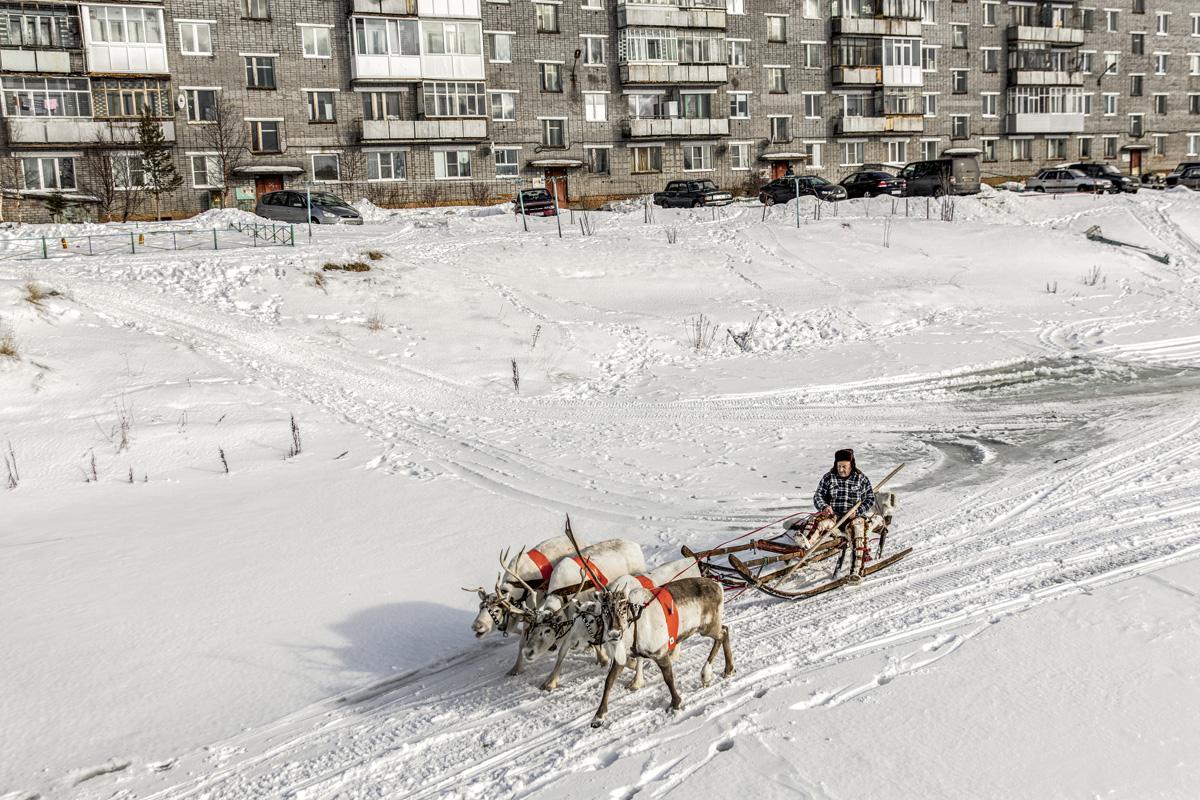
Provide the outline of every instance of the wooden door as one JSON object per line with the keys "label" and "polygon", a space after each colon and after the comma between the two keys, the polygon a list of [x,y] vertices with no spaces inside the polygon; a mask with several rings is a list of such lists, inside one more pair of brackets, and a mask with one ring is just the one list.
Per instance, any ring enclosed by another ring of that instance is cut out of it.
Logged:
{"label": "wooden door", "polygon": [[544,175],[544,180],[545,188],[552,194],[557,193],[558,203],[560,207],[566,207],[568,195],[567,176],[567,172],[565,168],[546,168]]}
{"label": "wooden door", "polygon": [[786,173],[789,166],[790,166],[790,162],[778,161],[771,161],[771,172],[770,176],[772,180],[783,177]]}
{"label": "wooden door", "polygon": [[1142,160],[1142,151],[1138,150],[1132,150],[1130,153],[1130,171],[1133,176],[1141,176]]}
{"label": "wooden door", "polygon": [[281,190],[284,188],[283,176],[279,175],[258,176],[255,183],[256,193],[256,199],[261,198],[263,194]]}

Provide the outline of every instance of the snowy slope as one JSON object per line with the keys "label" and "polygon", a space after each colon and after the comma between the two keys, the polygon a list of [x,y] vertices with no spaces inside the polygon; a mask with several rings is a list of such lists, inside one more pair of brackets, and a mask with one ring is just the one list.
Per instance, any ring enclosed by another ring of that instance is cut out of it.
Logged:
{"label": "snowy slope", "polygon": [[[294,248],[0,263],[0,328],[12,330],[21,358],[0,360],[0,445],[13,444],[21,485],[0,495],[0,612],[1,714],[0,792],[87,797],[625,797],[707,792],[736,780],[766,796],[854,797],[939,796],[1170,796],[1197,777],[1195,732],[1146,712],[1199,698],[1190,616],[1200,576],[1189,559],[1200,550],[1197,276],[1200,204],[1187,192],[1133,196],[1040,198],[1001,193],[958,201],[953,224],[924,219],[924,205],[851,201],[795,226],[794,207],[656,212],[591,212],[596,235],[534,219],[526,235],[509,215],[462,209],[377,212],[362,230],[327,230]],[[470,637],[474,602],[457,587],[491,583],[498,550],[556,534],[565,512],[589,538],[635,538],[656,561],[674,557],[680,545],[709,546],[803,507],[832,449],[849,443],[874,477],[905,461],[894,544],[915,554],[861,587],[797,605],[742,594],[727,605],[739,674],[699,690],[699,644],[684,648],[679,671],[687,709],[672,717],[656,676],[636,695],[617,692],[608,728],[589,730],[601,673],[578,655],[553,695],[536,690],[548,663],[507,679],[512,643]],[[1031,759],[1037,739],[1078,741],[1071,781],[1051,769],[995,770],[994,744]],[[1095,224],[1107,235],[1171,255],[1169,265],[1082,237]],[[862,761],[888,764],[894,785],[853,770]],[[30,280],[63,292],[34,306],[25,297]],[[369,273],[325,272],[321,265],[363,259]],[[692,327],[705,314],[713,343],[695,348]],[[304,438],[301,454],[287,458],[293,414]],[[954,752],[954,770],[931,771],[938,752]],[[758,321],[745,353],[730,338]],[[1152,737],[1113,734],[1159,725]]]}

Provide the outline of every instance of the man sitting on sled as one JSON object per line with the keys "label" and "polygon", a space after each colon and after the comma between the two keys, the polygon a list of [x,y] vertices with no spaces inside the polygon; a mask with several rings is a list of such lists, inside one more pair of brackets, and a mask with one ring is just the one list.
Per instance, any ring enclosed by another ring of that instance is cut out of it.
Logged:
{"label": "man sitting on sled", "polygon": [[818,511],[815,529],[809,538],[809,543],[814,544],[825,537],[835,524],[855,508],[842,525],[842,531],[849,539],[852,554],[850,582],[860,582],[864,563],[869,560],[868,534],[883,525],[884,519],[876,512],[876,499],[870,479],[856,467],[853,449],[836,450],[834,467],[822,476],[814,496],[814,508]]}

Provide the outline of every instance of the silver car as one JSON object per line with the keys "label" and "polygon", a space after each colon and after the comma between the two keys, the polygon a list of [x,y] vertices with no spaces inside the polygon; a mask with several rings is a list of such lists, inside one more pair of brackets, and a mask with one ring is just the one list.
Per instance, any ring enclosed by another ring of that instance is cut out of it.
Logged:
{"label": "silver car", "polygon": [[[363,224],[363,220],[359,212],[339,197],[325,192],[313,192],[309,194],[302,191],[284,190],[264,194],[259,198],[255,211],[256,215],[269,219],[295,223],[307,223],[311,220],[315,224]],[[306,201],[311,198],[311,211]]]}
{"label": "silver car", "polygon": [[1026,191],[1041,192],[1109,192],[1112,188],[1112,182],[1106,179],[1098,178],[1093,178],[1078,170],[1061,168],[1042,169],[1037,175],[1026,180]]}

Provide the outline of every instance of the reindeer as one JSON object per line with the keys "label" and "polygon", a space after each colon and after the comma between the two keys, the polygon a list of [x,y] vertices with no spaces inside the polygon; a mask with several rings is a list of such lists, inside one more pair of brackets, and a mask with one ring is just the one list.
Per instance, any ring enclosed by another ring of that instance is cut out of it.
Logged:
{"label": "reindeer", "polygon": [[[627,574],[646,572],[645,562],[640,546],[628,540],[613,539],[580,549],[579,554],[562,559],[556,566],[547,584],[540,604],[535,611],[517,611],[509,604],[510,614],[518,613],[526,618],[526,626],[521,644],[522,656],[525,661],[532,661],[547,652],[558,652],[555,666],[540,688],[549,692],[557,687],[566,652],[578,642],[578,637],[572,637],[574,609],[566,602],[572,597],[578,597],[596,584],[603,586],[611,579]],[[598,662],[603,666],[608,660],[595,642]]]}
{"label": "reindeer", "polygon": [[[537,607],[538,594],[533,587],[544,588],[556,563],[574,551],[570,539],[564,535],[542,541],[529,551],[523,550],[510,561],[507,557],[507,551],[501,554],[501,564],[505,572],[512,570],[508,579],[498,578],[493,592],[489,593],[481,586],[474,589],[463,587],[464,591],[477,592],[480,600],[479,611],[471,626],[476,638],[482,638],[495,629],[507,636],[517,631],[526,618],[522,613],[510,613],[509,609],[514,607],[531,611]],[[519,647],[517,661],[508,674],[515,675],[523,672],[525,665],[523,655]]]}
{"label": "reindeer", "polygon": [[607,712],[609,695],[613,686],[630,658],[652,659],[658,665],[671,695],[673,710],[681,709],[684,703],[675,686],[672,661],[677,644],[697,633],[710,638],[713,644],[701,673],[702,686],[709,686],[712,680],[712,664],[719,648],[724,648],[724,678],[735,674],[728,628],[722,622],[724,591],[720,585],[708,578],[684,578],[650,590],[643,583],[633,587],[626,580],[618,587],[607,588],[603,596],[600,619],[603,629],[604,647],[612,661],[605,683],[600,705],[591,723],[591,727],[601,727]]}

